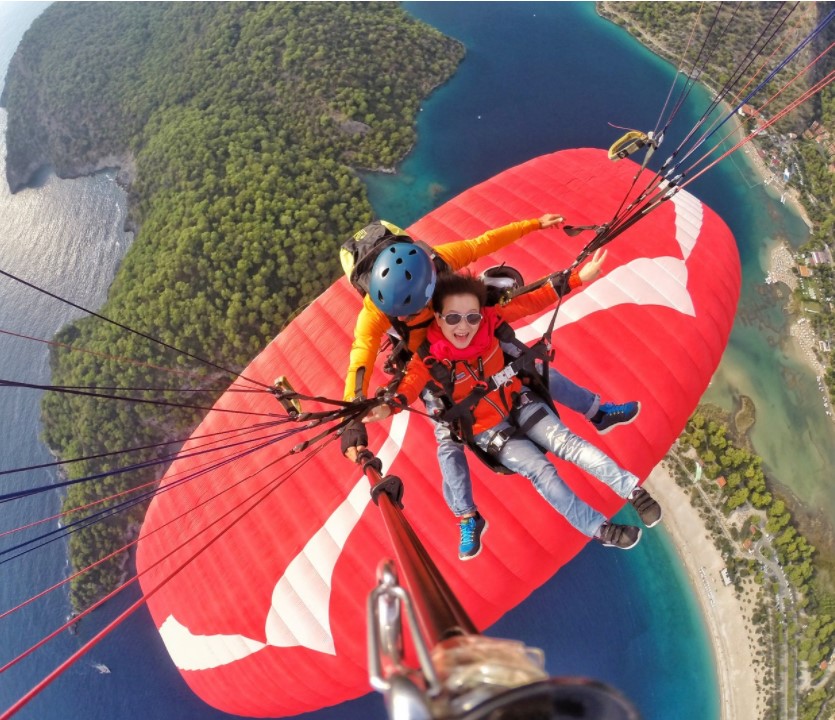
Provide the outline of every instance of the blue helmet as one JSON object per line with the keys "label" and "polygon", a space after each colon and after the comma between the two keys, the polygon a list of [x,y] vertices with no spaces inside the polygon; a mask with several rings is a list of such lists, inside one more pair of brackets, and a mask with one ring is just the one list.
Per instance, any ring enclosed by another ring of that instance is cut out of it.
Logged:
{"label": "blue helmet", "polygon": [[430,302],[436,284],[436,272],[433,262],[426,252],[417,245],[401,242],[390,245],[381,251],[374,263],[369,284],[369,296],[376,307],[388,316],[409,316],[421,310]]}

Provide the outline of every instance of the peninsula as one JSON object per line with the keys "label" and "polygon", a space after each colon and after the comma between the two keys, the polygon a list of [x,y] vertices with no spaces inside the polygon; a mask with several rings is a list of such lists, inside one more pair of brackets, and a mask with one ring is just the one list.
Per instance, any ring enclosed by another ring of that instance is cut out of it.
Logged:
{"label": "peninsula", "polygon": [[[144,334],[128,333],[119,325],[88,317],[60,331],[51,359],[54,385],[162,389],[117,401],[53,392],[45,395],[42,408],[45,441],[60,459],[87,458],[64,466],[69,479],[100,477],[70,486],[63,505],[69,510],[126,492],[130,508],[69,536],[72,569],[85,568],[135,538],[152,484],[208,406],[293,313],[330,285],[341,271],[333,239],[346,237],[371,219],[372,211],[356,169],[392,168],[415,142],[414,122],[422,99],[452,75],[464,55],[463,46],[388,3],[55,3],[33,22],[11,62],[1,103],[8,109],[8,182],[13,189],[22,187],[44,166],[67,178],[115,165],[128,189],[130,223],[136,234],[100,314]],[[126,551],[72,580],[71,601],[82,609],[122,580]],[[126,464],[143,466],[133,473],[116,472]],[[142,448],[113,456],[113,448]]]}
{"label": "peninsula", "polygon": [[[41,167],[49,166],[65,177],[117,165],[129,192],[131,221],[137,235],[102,313],[192,354],[186,357],[97,320],[84,320],[62,331],[61,342],[110,356],[109,360],[58,349],[52,359],[54,384],[166,387],[175,383],[201,391],[191,396],[190,406],[208,405],[230,379],[223,367],[238,371],[294,311],[320,292],[339,273],[332,240],[369,220],[371,211],[354,168],[393,168],[414,143],[414,118],[421,99],[449,77],[463,56],[463,48],[388,4],[191,4],[54,4],[32,27],[14,60],[2,102],[9,108],[9,183],[22,188]],[[668,512],[668,525],[703,603],[719,660],[725,718],[813,718],[831,707],[832,671],[812,663],[831,649],[832,629],[818,609],[828,607],[826,578],[806,574],[814,550],[794,528],[791,513],[770,510],[781,498],[766,501],[752,458],[744,458],[756,482],[718,485],[728,434],[719,430],[724,421],[695,417],[678,447],[650,480]],[[44,403],[45,438],[63,458],[88,456],[117,447],[151,447],[186,435],[201,413],[193,407],[161,410],[150,405],[103,403],[49,393]],[[71,543],[72,567],[82,567],[134,536],[144,508],[140,502],[121,523],[76,533]],[[70,490],[65,507],[77,507],[121,489],[138,488],[161,474],[153,467],[125,482],[118,475]],[[72,601],[81,608],[120,580],[125,555],[73,584]],[[74,464],[69,477],[79,478],[116,469],[124,460],[111,458]],[[756,556],[748,554],[745,534],[762,533],[773,518],[786,542],[757,541]],[[794,604],[815,602],[807,613],[774,606],[774,583],[791,594]],[[163,463],[176,445],[135,452],[130,462]],[[796,586],[776,567],[795,559],[782,552],[796,552],[803,570]],[[804,650],[793,650],[781,625],[794,631]],[[215,368],[195,361],[210,347]],[[813,631],[798,628],[812,617]],[[740,484],[749,489],[741,503]]]}

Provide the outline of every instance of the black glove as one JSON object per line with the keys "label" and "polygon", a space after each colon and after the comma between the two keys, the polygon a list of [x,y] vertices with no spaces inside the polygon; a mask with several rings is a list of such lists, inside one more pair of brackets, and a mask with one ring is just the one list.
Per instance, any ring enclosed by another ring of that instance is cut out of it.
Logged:
{"label": "black glove", "polygon": [[551,280],[551,284],[558,296],[561,298],[570,292],[569,277],[570,279],[570,271],[564,270],[559,273],[552,275]]}
{"label": "black glove", "polygon": [[346,425],[345,429],[341,437],[341,448],[343,455],[347,453],[348,449],[368,445],[368,439],[367,430],[364,424],[359,419],[355,419]]}

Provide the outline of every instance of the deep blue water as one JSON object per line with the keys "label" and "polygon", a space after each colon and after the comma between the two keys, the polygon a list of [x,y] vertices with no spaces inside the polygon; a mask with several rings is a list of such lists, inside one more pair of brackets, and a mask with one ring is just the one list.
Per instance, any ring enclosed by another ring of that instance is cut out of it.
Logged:
{"label": "deep blue water", "polygon": [[[596,17],[591,3],[407,3],[408,11],[467,44],[467,58],[451,81],[432,95],[418,118],[419,142],[396,176],[368,176],[369,193],[376,212],[404,226],[467,187],[530,157],[566,147],[606,146],[619,136],[607,123],[647,129],[654,126],[674,71],[618,29]],[[622,553],[592,545],[519,608],[507,614],[489,634],[515,638],[544,649],[551,674],[592,676],[614,684],[634,700],[646,719],[708,720],[719,717],[715,673],[698,607],[664,531],[651,531],[634,552]],[[90,287],[83,302],[99,304],[127,241],[121,231],[125,198],[107,174],[68,183],[51,177],[39,190],[0,196],[1,268],[20,252],[20,265],[51,288]],[[194,698],[174,670],[146,613],[142,610],[32,703],[19,717],[43,720],[66,718],[228,718]],[[760,254],[763,243],[781,232],[799,239],[798,223],[759,189],[750,187],[745,174],[729,163],[690,188],[724,216],[740,242],[747,293],[761,280]],[[37,396],[0,395],[0,413],[8,439],[0,448],[4,468],[47,458],[38,440]],[[0,685],[0,711],[136,597],[136,593],[84,624],[78,638],[64,636],[58,645],[4,676]],[[64,548],[58,542],[36,562],[0,568],[0,611],[64,572]],[[0,622],[0,648],[19,648],[45,634],[67,610],[65,596],[58,594],[15,625]],[[0,286],[2,308],[28,308],[25,318],[20,312],[4,312],[3,321],[16,322],[15,330],[48,337],[70,316],[57,309],[36,307],[6,286]],[[1,363],[39,381],[48,378],[45,348],[0,337]],[[37,12],[15,3],[0,3],[1,78],[14,45]],[[380,697],[371,695],[339,707],[306,715],[306,720],[384,718]],[[766,378],[780,376],[759,334],[744,326],[732,342],[741,368],[752,353],[761,360]],[[54,497],[0,517],[0,530],[43,515],[59,501]],[[682,111],[681,131],[668,134],[670,146],[696,116],[698,94]],[[62,249],[67,255],[30,252],[37,243]],[[103,661],[113,672],[99,676],[89,664]],[[24,481],[43,484],[42,474]]]}

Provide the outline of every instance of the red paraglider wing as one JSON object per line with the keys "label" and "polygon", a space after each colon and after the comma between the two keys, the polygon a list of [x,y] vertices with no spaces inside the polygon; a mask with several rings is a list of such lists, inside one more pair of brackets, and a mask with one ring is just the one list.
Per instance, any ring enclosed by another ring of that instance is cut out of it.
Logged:
{"label": "red paraglider wing", "polygon": [[[144,522],[137,557],[143,592],[170,654],[188,684],[204,701],[227,712],[248,716],[286,716],[330,705],[367,693],[365,606],[379,560],[393,555],[376,508],[369,502],[368,483],[339,453],[338,442],[327,443],[316,453],[286,454],[300,436],[262,446],[284,428],[264,425],[283,411],[274,397],[264,392],[239,392],[253,385],[240,379],[220,398],[166,474]],[[565,410],[561,416],[574,431],[585,436],[642,479],[662,459],[697,404],[721,358],[732,325],[739,292],[739,260],[732,235],[721,219],[693,196],[681,191],[611,243],[603,276],[563,301],[554,335],[557,369],[611,401],[640,400],[643,407],[637,422],[601,437],[582,417]],[[484,629],[525,598],[581,550],[588,540],[565,522],[521,476],[496,476],[471,457],[474,491],[480,510],[500,532],[490,533],[480,556],[468,564],[457,560],[457,527],[443,500],[430,423],[423,417],[404,413],[371,428],[370,443],[389,471],[404,479],[406,516],[475,623]],[[408,228],[411,235],[432,244],[470,237],[517,220],[559,211],[575,226],[607,221],[619,205],[638,167],[630,161],[608,162],[605,150],[570,150],[543,156],[506,171],[460,195]],[[268,384],[286,374],[300,393],[340,399],[360,298],[343,278],[307,308],[245,369],[243,376]],[[528,282],[570,264],[592,234],[571,238],[558,229],[539,230],[472,268],[477,270],[502,261],[517,267]],[[556,461],[562,475],[580,496],[610,515],[624,502],[571,465]],[[542,334],[550,318],[549,313],[519,323],[519,333],[529,341]],[[371,387],[389,380],[377,369]]]}

